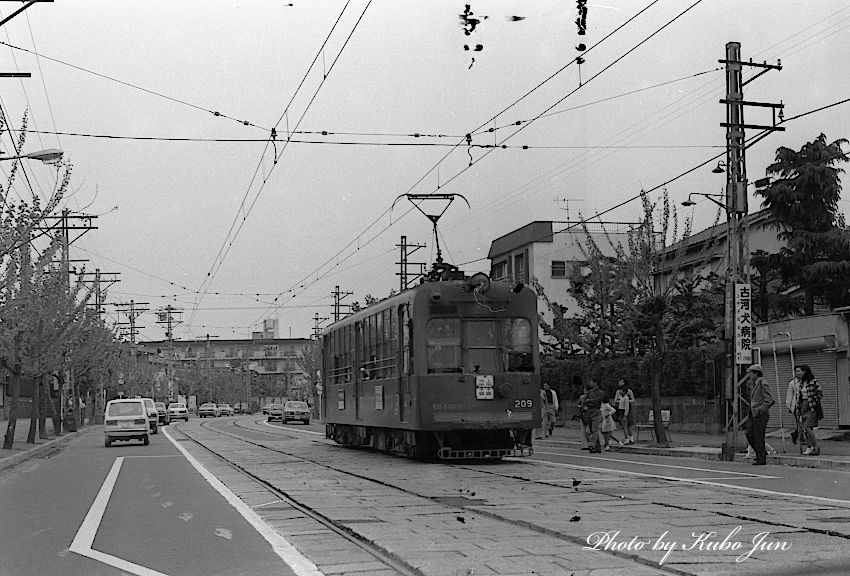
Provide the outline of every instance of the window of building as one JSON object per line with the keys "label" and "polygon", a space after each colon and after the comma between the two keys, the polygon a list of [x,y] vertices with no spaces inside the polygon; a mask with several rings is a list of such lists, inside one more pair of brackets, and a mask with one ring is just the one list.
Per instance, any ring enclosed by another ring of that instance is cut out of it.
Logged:
{"label": "window of building", "polygon": [[524,282],[528,280],[525,276],[525,254],[516,254],[514,257],[514,282]]}
{"label": "window of building", "polygon": [[551,278],[566,278],[567,268],[566,261],[553,260],[551,263]]}

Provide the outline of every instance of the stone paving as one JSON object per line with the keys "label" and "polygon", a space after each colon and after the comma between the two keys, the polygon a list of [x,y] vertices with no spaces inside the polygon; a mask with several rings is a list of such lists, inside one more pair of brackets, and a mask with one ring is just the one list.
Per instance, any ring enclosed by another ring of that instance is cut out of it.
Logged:
{"label": "stone paving", "polygon": [[[192,424],[179,426],[192,436],[353,535],[368,540],[425,575],[636,574],[773,574],[796,568],[800,574],[821,566],[826,573],[850,574],[850,509],[836,504],[780,501],[757,493],[741,493],[705,485],[688,485],[651,478],[622,477],[618,483],[596,471],[568,470],[523,462],[459,466],[425,463],[361,451],[348,450],[296,434],[275,440],[263,431],[249,434],[253,440],[289,454],[272,453]],[[370,555],[284,502],[254,509],[326,574],[391,574],[395,572],[378,566]],[[251,506],[278,498],[259,490],[240,473],[190,443],[182,443]],[[755,537],[763,548],[748,555]],[[677,545],[666,557],[661,544]],[[583,479],[577,489],[572,488],[572,476]]]}

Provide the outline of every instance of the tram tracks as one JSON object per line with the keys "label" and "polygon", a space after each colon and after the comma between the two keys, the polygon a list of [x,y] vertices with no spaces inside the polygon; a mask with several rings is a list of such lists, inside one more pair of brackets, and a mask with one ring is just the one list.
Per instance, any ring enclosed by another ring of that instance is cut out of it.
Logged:
{"label": "tram tracks", "polygon": [[[256,462],[258,454],[267,451],[319,467],[327,473],[341,474],[355,482],[366,483],[402,494],[414,500],[419,499],[440,507],[459,522],[480,525],[483,520],[502,527],[500,531],[526,532],[559,541],[570,546],[577,554],[587,543],[587,536],[567,533],[558,527],[506,514],[501,507],[489,508],[488,498],[476,497],[476,491],[469,487],[469,480],[459,481],[456,488],[437,490],[433,493],[425,493],[420,489],[408,487],[396,481],[383,480],[368,472],[362,473],[345,466],[330,464],[322,458],[307,458],[302,451],[267,445],[265,438],[269,435],[294,439],[303,437],[303,431],[286,429],[273,432],[234,422],[234,431],[225,430],[204,421],[200,427],[211,433],[227,436],[258,451],[251,459]],[[354,542],[400,574],[430,574],[360,531],[360,525],[349,520],[341,522],[332,518],[262,474],[249,464],[244,465],[225,450],[218,450],[209,445],[209,441],[185,429],[183,433],[217,457],[238,469],[244,474],[272,491],[284,500],[342,537]],[[600,550],[595,552],[624,562],[624,567],[633,566],[635,573],[688,575],[695,573],[668,565],[659,565],[656,559],[622,550]],[[477,476],[485,475],[533,486],[573,491],[562,485],[487,470],[499,465],[471,466],[454,463],[433,465],[444,471],[460,471]],[[336,449],[334,442],[313,440]],[[386,459],[387,455],[371,454],[376,457]],[[345,454],[357,453],[346,448]],[[250,438],[246,434],[263,436]],[[578,514],[570,518],[581,519]],[[591,552],[580,552],[585,556]]]}

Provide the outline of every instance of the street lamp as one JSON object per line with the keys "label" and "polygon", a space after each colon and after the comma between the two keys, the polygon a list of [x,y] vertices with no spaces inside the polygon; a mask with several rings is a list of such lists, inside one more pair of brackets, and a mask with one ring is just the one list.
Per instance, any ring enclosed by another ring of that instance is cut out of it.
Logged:
{"label": "street lamp", "polygon": [[39,160],[46,164],[56,164],[62,159],[64,152],[58,149],[52,148],[16,156],[4,156],[0,155],[0,161],[16,159],[26,159]]}
{"label": "street lamp", "polygon": [[704,196],[705,197],[719,206],[725,210],[727,206],[714,198],[724,198],[725,200],[725,195],[718,194],[694,193],[689,193],[688,200],[681,202],[681,205],[686,206],[693,206],[697,203],[691,200],[691,196],[696,195]]}
{"label": "street lamp", "polygon": [[712,168],[712,173],[720,174],[726,172],[726,164],[719,160],[717,165],[713,170]]}

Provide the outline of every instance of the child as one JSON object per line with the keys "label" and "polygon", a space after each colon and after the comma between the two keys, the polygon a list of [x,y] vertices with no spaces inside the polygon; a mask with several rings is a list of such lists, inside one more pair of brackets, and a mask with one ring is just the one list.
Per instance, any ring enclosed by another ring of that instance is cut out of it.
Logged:
{"label": "child", "polygon": [[616,430],[616,424],[611,416],[615,413],[615,409],[611,406],[609,396],[604,397],[600,406],[600,411],[602,418],[601,428],[600,429],[604,438],[604,451],[610,451],[611,440],[616,440],[619,446],[621,444],[617,439],[613,437],[613,431]]}

